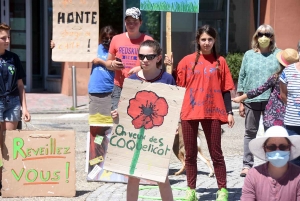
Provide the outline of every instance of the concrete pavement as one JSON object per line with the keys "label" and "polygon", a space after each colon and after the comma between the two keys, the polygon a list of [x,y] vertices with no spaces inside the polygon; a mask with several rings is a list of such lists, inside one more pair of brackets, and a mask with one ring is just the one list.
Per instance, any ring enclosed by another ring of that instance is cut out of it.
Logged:
{"label": "concrete pavement", "polygon": [[[74,110],[73,107],[73,97],[55,93],[56,94],[50,93],[27,93],[26,95],[27,105],[29,112],[33,114],[37,114],[58,113],[77,113],[88,112],[88,109],[89,99],[88,95],[84,96],[77,96],[76,98],[77,102],[77,106]],[[232,102],[233,109],[238,109],[239,104],[233,103]]]}
{"label": "concrete pavement", "polygon": [[[241,189],[243,185],[244,178],[239,176],[241,170],[241,166],[242,156],[229,156],[225,157],[225,161],[227,170],[227,186],[229,193],[229,201],[233,201],[240,200],[241,194]],[[216,193],[218,189],[216,179],[215,177],[209,177],[207,176],[209,172],[205,164],[199,161],[198,166],[197,186],[196,188],[198,200],[207,200],[211,201],[216,199]],[[126,184],[116,183],[105,183],[87,197],[86,201],[126,201]],[[179,162],[171,163],[170,166],[169,179],[172,187],[186,187],[186,175],[184,174],[177,176],[173,174],[180,169],[181,165]],[[139,196],[150,197],[148,198],[139,198],[140,201],[150,201],[160,197],[159,189],[148,189],[146,190],[142,190],[139,192]],[[185,191],[173,189],[174,199],[186,196],[185,195]],[[255,161],[255,166],[263,163],[264,162],[256,158]]]}
{"label": "concrete pavement", "polygon": [[29,112],[33,114],[38,114],[57,113],[55,114],[62,113],[75,113],[88,112],[88,108],[89,100],[88,95],[84,96],[77,96],[76,101],[77,99],[77,106],[74,110],[73,107],[73,97],[55,93],[27,93],[26,95],[27,105]]}

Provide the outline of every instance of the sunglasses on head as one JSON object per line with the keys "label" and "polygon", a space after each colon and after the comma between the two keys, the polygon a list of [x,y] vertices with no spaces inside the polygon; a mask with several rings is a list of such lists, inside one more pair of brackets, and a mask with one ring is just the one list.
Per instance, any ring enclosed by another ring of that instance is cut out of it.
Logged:
{"label": "sunglasses on head", "polygon": [[152,60],[158,55],[156,54],[148,54],[146,55],[142,54],[138,54],[138,56],[140,60],[145,60],[143,59],[147,58],[147,60]]}
{"label": "sunglasses on head", "polygon": [[270,33],[264,33],[258,32],[257,35],[258,37],[262,37],[265,36],[269,38],[271,38],[273,35]]}
{"label": "sunglasses on head", "polygon": [[266,144],[265,149],[271,151],[276,151],[278,148],[280,151],[284,151],[289,149],[290,147],[290,145],[286,145],[282,144],[278,145],[278,146],[274,144],[270,144],[272,145],[267,145]]}

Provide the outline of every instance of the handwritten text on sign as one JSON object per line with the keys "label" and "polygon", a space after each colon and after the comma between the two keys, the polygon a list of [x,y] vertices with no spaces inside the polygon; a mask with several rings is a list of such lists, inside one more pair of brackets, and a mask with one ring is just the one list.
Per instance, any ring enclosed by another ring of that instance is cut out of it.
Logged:
{"label": "handwritten text on sign", "polygon": [[[154,154],[163,155],[167,155],[167,153],[171,150],[168,145],[166,147],[163,142],[163,138],[157,138],[154,136],[150,137],[147,142],[146,138],[146,134],[145,136],[140,136],[139,134],[130,132],[127,133],[122,125],[117,125],[115,132],[118,135],[114,135],[110,140],[110,145],[112,146],[116,146],[120,148],[126,148],[132,151],[136,149],[139,150],[150,152]],[[143,142],[141,146],[135,142],[136,139],[142,139]],[[124,136],[128,135],[130,139],[130,140],[126,141],[122,136],[126,137]]]}
{"label": "handwritten text on sign", "polygon": [[84,0],[61,0],[59,1],[53,1],[53,39],[55,46],[52,51],[52,59],[55,61],[67,61],[90,62],[97,56],[98,39],[99,25],[99,21],[98,0],[92,0],[88,1]]}
{"label": "handwritten text on sign", "polygon": [[[49,142],[44,146],[40,147],[36,149],[32,148],[28,148],[24,149],[24,140],[21,138],[13,138],[13,160],[16,160],[20,156],[23,158],[22,161],[35,160],[55,158],[61,158],[66,159],[66,154],[70,154],[70,147],[56,147],[56,138],[50,138]],[[50,180],[55,182],[51,184],[57,184],[60,179],[60,175],[61,171],[59,170],[54,170],[53,172],[49,171],[45,171],[36,169],[28,169],[25,174],[25,178],[28,183],[24,183],[24,185],[30,185],[37,181],[38,176],[41,182],[46,182]],[[11,170],[11,171],[16,180],[19,181],[23,175],[25,168],[21,168],[18,174],[15,170],[17,167]],[[70,162],[66,162],[66,181],[64,182],[68,183]]]}
{"label": "handwritten text on sign", "polygon": [[[8,148],[3,151],[4,167],[3,177],[6,181],[3,185],[2,195],[6,197],[27,196],[64,196],[69,197],[75,195],[75,136],[74,131],[41,131],[37,134],[33,133],[36,131],[8,131],[5,137],[5,143]],[[23,189],[20,191],[16,189]]]}
{"label": "handwritten text on sign", "polygon": [[164,182],[167,176],[173,142],[178,123],[181,107],[185,91],[186,89],[170,85],[159,83],[147,83],[129,79],[125,79],[118,107],[119,116],[119,120],[115,122],[113,128],[109,146],[107,152],[105,164],[103,169],[122,174],[160,182]]}

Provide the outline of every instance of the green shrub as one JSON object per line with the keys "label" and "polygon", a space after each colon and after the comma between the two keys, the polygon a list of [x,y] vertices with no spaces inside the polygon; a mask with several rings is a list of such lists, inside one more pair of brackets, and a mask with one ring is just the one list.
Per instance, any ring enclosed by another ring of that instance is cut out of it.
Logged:
{"label": "green shrub", "polygon": [[240,70],[242,62],[242,61],[244,54],[242,53],[228,53],[226,56],[226,61],[229,67],[233,80],[236,81],[238,80]]}

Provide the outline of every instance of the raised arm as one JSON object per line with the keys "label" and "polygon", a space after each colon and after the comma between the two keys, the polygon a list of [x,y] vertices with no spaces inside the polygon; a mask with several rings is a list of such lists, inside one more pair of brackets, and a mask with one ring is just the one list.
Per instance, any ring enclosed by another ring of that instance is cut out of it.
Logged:
{"label": "raised arm", "polygon": [[247,92],[247,98],[251,99],[256,97],[260,95],[269,89],[275,87],[277,79],[278,78],[274,75],[269,78],[268,79],[264,84],[255,89],[253,89]]}

